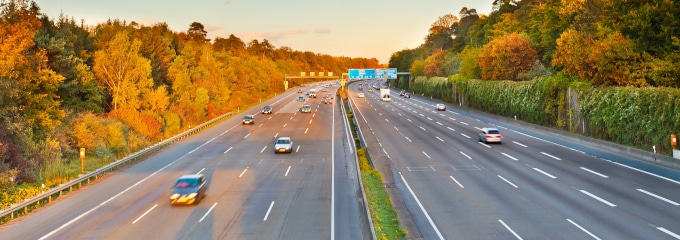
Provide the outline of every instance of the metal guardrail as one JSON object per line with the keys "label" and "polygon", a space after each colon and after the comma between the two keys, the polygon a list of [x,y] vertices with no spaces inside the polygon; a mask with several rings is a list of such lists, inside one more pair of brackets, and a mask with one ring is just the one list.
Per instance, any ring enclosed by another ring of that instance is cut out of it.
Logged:
{"label": "metal guardrail", "polygon": [[115,171],[119,166],[124,165],[142,158],[176,142],[186,137],[197,133],[212,125],[221,121],[234,114],[229,112],[188,130],[173,137],[162,141],[109,164],[59,186],[51,189],[37,196],[31,198],[7,208],[0,210],[0,224],[13,219],[18,216],[23,215],[41,206],[49,203],[55,198],[62,196],[64,192],[68,192],[73,191],[74,187],[79,188],[84,184],[89,184],[92,179],[96,179],[100,176],[108,172]]}

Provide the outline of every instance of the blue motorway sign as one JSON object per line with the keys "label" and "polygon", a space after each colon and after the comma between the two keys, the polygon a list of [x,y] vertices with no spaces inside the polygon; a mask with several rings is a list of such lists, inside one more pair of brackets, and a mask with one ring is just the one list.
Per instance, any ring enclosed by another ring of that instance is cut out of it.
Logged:
{"label": "blue motorway sign", "polygon": [[377,78],[382,79],[397,79],[397,68],[380,68],[378,69],[349,69],[348,74],[348,79],[373,79]]}

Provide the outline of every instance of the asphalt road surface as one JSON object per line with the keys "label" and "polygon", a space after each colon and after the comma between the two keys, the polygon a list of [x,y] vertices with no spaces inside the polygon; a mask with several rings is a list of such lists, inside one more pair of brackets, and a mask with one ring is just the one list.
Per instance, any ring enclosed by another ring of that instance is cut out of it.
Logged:
{"label": "asphalt road surface", "polygon": [[[352,149],[346,136],[346,125],[337,102],[324,104],[322,98],[307,99],[305,103],[312,106],[312,113],[301,113],[297,110],[303,103],[294,100],[301,94],[289,91],[198,134],[190,137],[121,172],[113,173],[101,182],[88,186],[28,215],[0,226],[0,239],[363,239],[370,235],[364,215]],[[174,183],[179,176],[194,173],[205,174],[208,184],[207,196],[195,206],[171,206],[169,199]],[[293,153],[274,153],[274,139],[281,136],[291,137],[294,143]],[[255,114],[255,125],[241,125],[241,119],[244,114]],[[266,116],[258,111],[265,105],[272,105],[274,113]]]}
{"label": "asphalt road surface", "polygon": [[[392,102],[382,102],[378,97],[378,89],[370,93],[365,85],[360,91],[355,83],[350,86],[352,100],[373,160],[385,177],[385,184],[397,199],[397,208],[409,231],[409,238],[440,239],[680,239],[680,175],[677,171],[642,162],[525,128],[520,124],[507,124],[492,116],[480,116],[449,105],[447,111],[436,111],[435,101],[414,95],[410,100],[399,96],[399,92],[392,91]],[[482,127],[497,127],[503,135],[502,144],[484,144],[479,141],[478,132]],[[368,81],[369,88],[383,87],[381,82]],[[357,98],[360,92],[365,93],[365,98]]]}

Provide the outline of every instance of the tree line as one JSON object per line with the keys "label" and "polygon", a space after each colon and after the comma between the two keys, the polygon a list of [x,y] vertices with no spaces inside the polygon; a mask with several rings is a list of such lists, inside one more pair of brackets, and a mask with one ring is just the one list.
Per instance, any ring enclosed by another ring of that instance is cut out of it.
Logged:
{"label": "tree line", "polygon": [[407,49],[393,53],[389,63],[390,67],[409,70],[412,76],[445,77],[456,75],[465,79],[528,81],[538,76],[561,74],[591,83],[595,86],[629,86],[680,87],[680,28],[672,26],[680,26],[680,5],[667,0],[497,0],[492,1],[493,11],[488,15],[480,15],[475,9],[463,8],[456,14],[447,14],[438,18],[430,27],[428,34],[421,45],[413,49]]}
{"label": "tree line", "polygon": [[[66,181],[79,173],[68,167],[78,161],[78,149],[85,146],[88,156],[105,161],[109,161],[143,148],[154,142],[171,136],[214,117],[255,103],[261,98],[267,98],[284,91],[284,75],[311,71],[341,73],[350,68],[378,68],[378,59],[339,57],[305,51],[297,51],[285,46],[277,47],[265,39],[246,42],[233,35],[208,39],[203,25],[195,21],[186,32],[173,32],[165,22],[150,26],[116,19],[90,26],[63,15],[53,19],[42,13],[36,3],[26,0],[0,0],[0,77],[0,189],[8,191],[18,184],[46,183],[52,185]],[[313,81],[309,79],[294,79],[288,86],[300,85]]]}

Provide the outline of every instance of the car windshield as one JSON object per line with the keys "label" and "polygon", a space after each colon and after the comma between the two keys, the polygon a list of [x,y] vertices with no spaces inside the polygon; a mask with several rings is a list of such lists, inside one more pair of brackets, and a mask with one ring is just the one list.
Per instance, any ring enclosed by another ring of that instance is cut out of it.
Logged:
{"label": "car windshield", "polygon": [[245,116],[244,119],[253,119],[253,117],[251,116]]}
{"label": "car windshield", "polygon": [[281,139],[277,141],[277,144],[289,144],[290,142],[290,140],[287,140]]}
{"label": "car windshield", "polygon": [[196,185],[196,180],[192,179],[181,179],[180,181],[179,179],[176,185],[176,188],[184,188],[195,187]]}
{"label": "car windshield", "polygon": [[490,130],[489,129],[488,134],[499,134],[501,133],[497,130]]}

